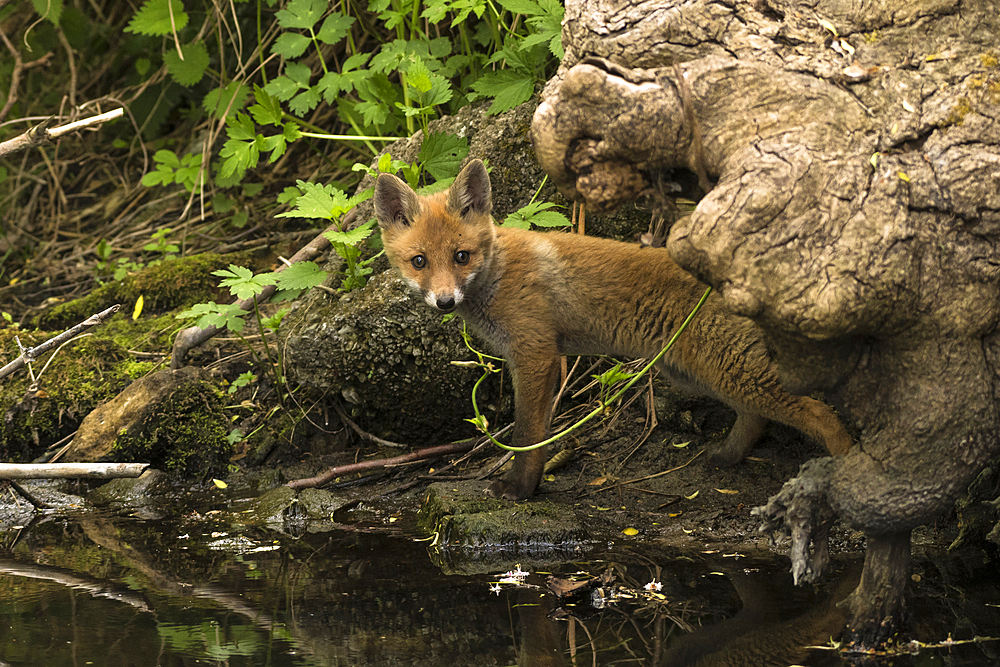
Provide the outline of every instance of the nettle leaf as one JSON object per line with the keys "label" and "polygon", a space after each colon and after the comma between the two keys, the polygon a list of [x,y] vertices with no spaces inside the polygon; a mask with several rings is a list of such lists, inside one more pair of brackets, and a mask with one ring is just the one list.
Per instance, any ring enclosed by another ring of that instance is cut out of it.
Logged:
{"label": "nettle leaf", "polygon": [[[174,30],[181,31],[188,23],[188,16],[184,9],[182,0],[147,0],[137,12],[124,30],[128,32],[153,36],[172,34]],[[174,16],[171,22],[171,12]]]}
{"label": "nettle leaf", "polygon": [[327,9],[327,0],[291,0],[285,8],[276,12],[275,16],[280,26],[286,29],[311,29],[319,20]]}
{"label": "nettle leaf", "polygon": [[209,63],[209,56],[207,48],[203,42],[181,45],[181,51],[184,57],[183,61],[175,49],[168,49],[164,55],[163,59],[168,72],[177,84],[187,87],[197,84],[203,77]]}
{"label": "nettle leaf", "polygon": [[297,198],[294,210],[277,214],[276,217],[294,217],[320,219],[329,219],[336,217],[333,211],[341,209],[347,204],[348,198],[344,192],[332,185],[324,185],[298,180],[297,185],[302,194]]}
{"label": "nettle leaf", "polygon": [[340,14],[330,14],[324,21],[322,26],[316,36],[321,41],[328,44],[337,44],[347,35],[348,31],[354,22],[354,18]]}
{"label": "nettle leaf", "polygon": [[559,227],[572,225],[565,215],[548,209],[554,208],[555,204],[547,202],[531,202],[517,211],[507,216],[501,226],[506,227],[514,227],[527,230],[531,225],[542,227]]}
{"label": "nettle leaf", "polygon": [[428,134],[423,142],[418,158],[424,169],[437,180],[455,177],[458,173],[462,160],[467,156],[469,150],[467,138],[441,132],[434,132]]}
{"label": "nettle leaf", "polygon": [[476,99],[483,97],[493,97],[494,101],[487,111],[491,116],[508,110],[530,99],[534,93],[535,77],[523,72],[514,70],[501,70],[487,73],[471,84]]}
{"label": "nettle leaf", "polygon": [[407,84],[422,92],[429,92],[432,86],[431,73],[427,66],[419,56],[415,56],[412,62],[406,70],[407,80]]}
{"label": "nettle leaf", "polygon": [[249,269],[232,264],[227,269],[213,271],[212,275],[224,278],[220,283],[220,287],[228,287],[231,294],[240,299],[248,299],[261,293],[265,286],[273,285],[275,281],[273,272],[256,275]]}
{"label": "nettle leaf", "polygon": [[500,4],[506,9],[512,13],[517,14],[523,14],[529,16],[539,15],[544,11],[539,4],[529,0],[499,0]]}
{"label": "nettle leaf", "polygon": [[311,43],[310,37],[299,33],[289,32],[283,32],[275,41],[271,49],[272,53],[277,54],[287,59],[297,58],[303,54]]}
{"label": "nettle leaf", "polygon": [[283,290],[301,290],[308,289],[321,284],[328,274],[312,261],[303,261],[293,264],[280,273],[276,273],[276,287]]}
{"label": "nettle leaf", "polygon": [[328,230],[322,235],[334,244],[341,244],[351,246],[356,246],[360,244],[372,234],[376,221],[373,219],[353,229],[346,231],[336,231]]}
{"label": "nettle leaf", "polygon": [[203,109],[217,119],[224,119],[227,108],[232,112],[241,109],[245,104],[250,93],[246,85],[237,81],[233,81],[223,87],[213,89],[205,96],[202,102]]}

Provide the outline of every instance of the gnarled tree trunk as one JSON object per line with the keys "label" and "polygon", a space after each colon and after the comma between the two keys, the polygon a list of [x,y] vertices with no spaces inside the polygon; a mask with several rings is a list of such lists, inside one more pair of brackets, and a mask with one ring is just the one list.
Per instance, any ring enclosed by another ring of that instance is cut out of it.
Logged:
{"label": "gnarled tree trunk", "polygon": [[766,333],[781,366],[783,383],[792,391],[822,390],[861,435],[847,456],[811,461],[760,512],[767,527],[791,533],[793,570],[798,581],[813,581],[826,565],[825,535],[835,515],[866,531],[870,539],[863,580],[850,603],[852,640],[871,647],[893,635],[903,609],[910,531],[947,510],[998,448],[1000,275],[1000,18],[992,0],[883,0],[874,2],[773,0],[624,3],[620,0],[568,0],[563,35],[567,56],[558,75],[547,86],[532,129],[539,160],[564,193],[602,211],[651,192],[661,200],[674,189],[695,198],[703,194],[683,172],[705,172],[714,184],[691,215],[674,223],[666,244],[679,264],[719,290],[733,312],[754,319]]}

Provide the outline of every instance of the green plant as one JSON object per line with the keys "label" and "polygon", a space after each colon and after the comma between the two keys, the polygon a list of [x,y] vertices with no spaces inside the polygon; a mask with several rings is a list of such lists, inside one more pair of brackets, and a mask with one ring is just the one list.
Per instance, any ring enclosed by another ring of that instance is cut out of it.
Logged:
{"label": "green plant", "polygon": [[[265,321],[261,314],[258,298],[267,286],[276,285],[283,274],[273,273],[255,274],[249,269],[231,264],[227,269],[215,270],[212,274],[222,278],[219,286],[228,288],[231,294],[242,300],[251,300],[252,311],[244,311],[239,303],[219,304],[212,302],[195,304],[190,308],[176,315],[177,319],[196,319],[196,326],[206,328],[214,326],[226,329],[235,334],[244,344],[258,364],[263,366],[275,385],[280,405],[284,406],[286,386],[280,349],[272,350],[266,334],[267,330],[275,331],[282,317],[272,317]],[[251,313],[255,317],[261,336],[264,359],[260,357],[254,347],[242,334],[245,324],[245,317]]]}
{"label": "green plant", "polygon": [[[476,399],[476,391],[481,383],[491,374],[500,371],[491,361],[503,362],[503,360],[483,354],[472,347],[471,340],[463,329],[463,337],[467,346],[477,357],[478,361],[464,362],[451,362],[457,365],[482,368],[483,374],[473,387],[472,399],[475,417],[469,420],[497,446],[508,451],[521,452],[533,450],[555,442],[586,424],[596,416],[604,413],[607,405],[614,403],[629,389],[652,369],[673,346],[677,340],[697,314],[713,289],[708,287],[692,310],[671,337],[662,350],[637,373],[631,374],[631,378],[616,392],[604,400],[592,411],[560,432],[540,442],[525,447],[517,447],[506,445],[498,441],[489,433],[487,420],[480,412]],[[617,374],[621,372],[617,367],[611,370]],[[613,376],[609,375],[607,381],[611,380]]]}

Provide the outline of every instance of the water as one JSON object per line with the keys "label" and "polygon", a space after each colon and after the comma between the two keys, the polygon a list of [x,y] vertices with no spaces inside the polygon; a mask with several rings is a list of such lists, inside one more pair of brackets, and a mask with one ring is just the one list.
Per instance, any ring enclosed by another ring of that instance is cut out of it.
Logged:
{"label": "water", "polygon": [[[49,519],[3,534],[0,552],[0,661],[12,665],[77,666],[214,665],[334,666],[347,665],[614,665],[773,664],[850,665],[835,651],[797,649],[802,643],[826,645],[839,613],[831,600],[851,588],[860,568],[857,560],[840,560],[837,574],[817,588],[795,589],[788,579],[785,559],[768,553],[740,554],[711,549],[683,550],[642,543],[598,548],[570,562],[550,562],[542,555],[515,561],[490,559],[489,554],[442,553],[413,535],[411,518],[401,514],[296,536],[239,523],[238,514],[189,512],[182,517],[149,519],[105,515]],[[926,642],[1000,634],[1000,580],[995,567],[978,557],[918,556],[910,605],[918,638]],[[1000,665],[997,641],[923,650],[918,655],[864,664],[925,665]],[[545,585],[550,572],[565,584],[607,574],[614,579],[584,586],[581,593],[556,601]],[[524,579],[523,586],[500,582],[510,569],[512,580]]]}

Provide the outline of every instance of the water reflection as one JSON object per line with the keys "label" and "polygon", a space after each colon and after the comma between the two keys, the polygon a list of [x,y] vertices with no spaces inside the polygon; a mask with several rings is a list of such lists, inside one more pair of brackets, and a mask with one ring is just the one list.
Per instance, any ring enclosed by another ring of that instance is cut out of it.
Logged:
{"label": "water reflection", "polygon": [[[108,517],[51,520],[7,536],[0,554],[0,662],[22,665],[185,665],[201,663],[233,665],[537,665],[835,665],[850,664],[835,651],[809,650],[802,646],[825,645],[844,620],[837,601],[853,588],[857,567],[844,563],[839,576],[814,589],[793,588],[783,559],[764,553],[750,558],[640,546],[587,555],[574,563],[521,562],[531,573],[520,586],[498,584],[498,573],[516,564],[444,558],[406,535],[340,529],[293,537],[240,523],[221,513],[216,522]],[[975,561],[916,560],[924,576],[912,596],[916,627],[924,640],[1000,633],[996,571]],[[872,663],[903,665],[997,665],[994,642]]]}

